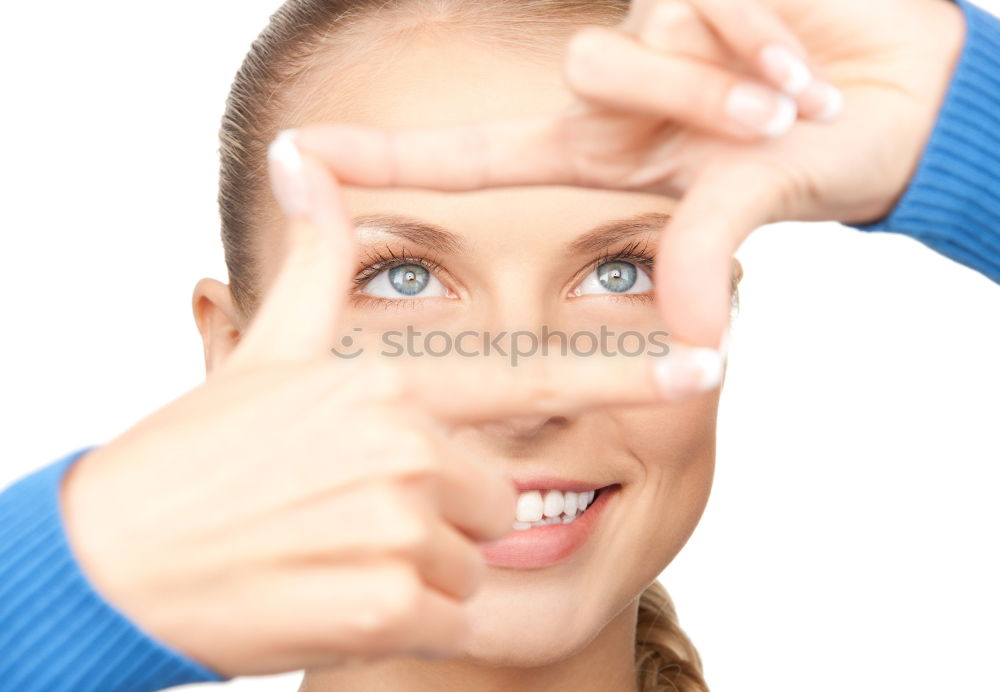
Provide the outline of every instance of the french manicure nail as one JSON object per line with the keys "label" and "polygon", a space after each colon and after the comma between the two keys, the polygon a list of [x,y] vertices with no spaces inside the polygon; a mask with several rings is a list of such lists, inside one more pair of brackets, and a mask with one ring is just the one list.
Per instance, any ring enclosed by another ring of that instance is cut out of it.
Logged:
{"label": "french manicure nail", "polygon": [[842,91],[832,83],[817,80],[804,92],[799,96],[798,100],[803,112],[808,114],[809,119],[816,121],[830,121],[835,119],[843,112],[844,98]]}
{"label": "french manicure nail", "polygon": [[818,120],[825,121],[829,121],[834,119],[840,115],[843,110],[844,103],[844,99],[842,91],[832,84],[824,83],[819,87],[822,91],[821,102],[825,104],[824,108],[817,117]]}
{"label": "french manicure nail", "polygon": [[707,391],[716,388],[721,382],[724,367],[725,357],[723,353],[717,350],[708,348],[689,348],[679,351],[673,351],[655,364],[656,379],[662,394],[669,400],[676,400],[688,395]]}
{"label": "french manicure nail", "polygon": [[760,134],[773,138],[778,137],[788,132],[797,119],[798,112],[795,102],[788,96],[763,86],[751,83],[741,83],[733,87],[728,94],[725,106],[727,116],[735,122]]}
{"label": "french manicure nail", "polygon": [[761,60],[765,73],[778,84],[785,93],[794,96],[801,94],[813,81],[813,75],[807,64],[785,46],[778,44],[768,44],[761,50]]}
{"label": "french manicure nail", "polygon": [[272,187],[278,201],[286,215],[293,217],[310,214],[312,207],[311,196],[302,156],[296,142],[296,130],[283,130],[270,145],[268,152],[270,167]]}

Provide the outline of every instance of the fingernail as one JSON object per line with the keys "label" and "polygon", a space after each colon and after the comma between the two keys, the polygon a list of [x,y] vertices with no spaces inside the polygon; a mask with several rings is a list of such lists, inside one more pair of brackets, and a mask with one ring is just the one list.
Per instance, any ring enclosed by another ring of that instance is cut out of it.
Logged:
{"label": "fingernail", "polygon": [[793,96],[801,94],[813,81],[813,75],[807,64],[786,47],[779,44],[768,44],[761,50],[761,61],[765,74],[782,88],[784,92]]}
{"label": "fingernail", "polygon": [[296,142],[296,130],[285,130],[280,132],[270,146],[268,151],[272,188],[276,198],[286,215],[292,217],[308,215],[312,208],[312,201],[302,156]]}
{"label": "fingernail", "polygon": [[842,91],[832,84],[825,82],[821,82],[816,84],[809,89],[809,93],[802,98],[808,97],[811,102],[821,104],[821,110],[813,119],[823,121],[830,121],[836,118],[841,114],[844,104],[844,99]]}
{"label": "fingernail", "polygon": [[724,368],[725,356],[721,351],[707,348],[689,348],[684,350],[672,351],[656,363],[655,370],[656,378],[662,394],[669,400],[681,399],[688,395],[707,391],[718,387],[721,381]]}
{"label": "fingernail", "polygon": [[742,82],[731,89],[726,101],[726,113],[733,121],[758,133],[772,138],[781,136],[789,131],[796,120],[798,114],[795,102],[786,95],[756,84]]}

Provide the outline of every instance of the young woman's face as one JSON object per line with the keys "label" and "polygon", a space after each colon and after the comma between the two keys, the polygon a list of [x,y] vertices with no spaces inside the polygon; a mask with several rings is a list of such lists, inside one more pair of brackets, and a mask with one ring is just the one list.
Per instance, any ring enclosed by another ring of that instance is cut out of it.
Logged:
{"label": "young woman's face", "polygon": [[[387,330],[501,331],[557,329],[566,333],[634,330],[646,334],[663,329],[651,292],[649,260],[655,251],[659,231],[674,202],[658,196],[562,187],[537,187],[454,194],[409,190],[344,189],[353,217],[398,216],[445,230],[450,241],[396,227],[388,218],[360,224],[359,285],[346,319],[347,328],[362,328],[366,340]],[[631,632],[636,597],[668,564],[690,536],[707,502],[713,473],[717,391],[680,405],[595,410],[565,417],[532,417],[456,429],[452,438],[460,454],[500,466],[516,478],[544,476],[583,481],[599,487],[617,484],[583,545],[563,559],[544,567],[491,566],[482,588],[469,604],[475,628],[467,653],[469,660],[499,665],[538,665],[559,660],[601,640],[600,634],[618,628]],[[382,54],[352,70],[362,88],[345,92],[338,76],[318,90],[291,124],[315,121],[349,121],[385,127],[429,126],[550,112],[572,100],[561,81],[559,62],[529,63],[491,48],[437,38],[419,41],[391,55]],[[638,217],[628,233],[587,234],[597,227]],[[265,274],[277,269],[278,252],[267,250]],[[281,225],[276,223],[266,246],[280,247]],[[594,270],[611,258],[618,262],[603,279]]]}

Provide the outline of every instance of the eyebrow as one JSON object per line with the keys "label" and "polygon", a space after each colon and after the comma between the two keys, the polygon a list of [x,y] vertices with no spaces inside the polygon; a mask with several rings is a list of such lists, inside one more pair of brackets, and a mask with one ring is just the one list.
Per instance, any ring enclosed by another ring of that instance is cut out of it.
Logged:
{"label": "eyebrow", "polygon": [[[462,237],[437,225],[410,216],[389,214],[371,214],[355,217],[353,221],[357,230],[375,230],[399,236],[411,242],[441,253],[457,253],[466,246]],[[607,221],[591,229],[570,243],[568,247],[569,251],[576,254],[595,252],[634,236],[662,230],[670,219],[670,215],[656,212],[650,212],[622,219]]]}
{"label": "eyebrow", "polygon": [[357,230],[377,230],[398,236],[413,243],[440,253],[446,253],[453,254],[458,252],[466,245],[460,236],[437,225],[404,215],[376,214],[357,216],[353,221]]}
{"label": "eyebrow", "polygon": [[588,231],[570,243],[568,248],[571,252],[579,254],[596,252],[610,246],[634,236],[652,232],[659,232],[665,227],[671,217],[667,214],[655,212],[650,212],[623,219],[613,220],[604,223]]}

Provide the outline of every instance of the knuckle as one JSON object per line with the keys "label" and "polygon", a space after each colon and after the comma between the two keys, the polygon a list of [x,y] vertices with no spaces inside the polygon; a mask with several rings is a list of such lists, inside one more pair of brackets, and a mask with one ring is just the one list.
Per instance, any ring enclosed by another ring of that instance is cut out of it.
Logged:
{"label": "knuckle", "polygon": [[407,637],[421,594],[422,584],[413,570],[405,567],[393,566],[380,568],[370,576],[368,585],[377,598],[369,597],[360,604],[345,624],[349,641],[355,650],[370,656],[378,656],[399,653],[400,646]]}
{"label": "knuckle", "polygon": [[382,627],[393,630],[403,627],[414,617],[422,597],[423,587],[422,581],[414,569],[408,566],[388,572],[384,593],[384,598],[380,605]]}
{"label": "knuckle", "polygon": [[388,550],[393,556],[403,558],[416,563],[426,552],[432,538],[433,531],[426,520],[411,515],[402,521],[394,522],[394,526],[389,527]]}
{"label": "knuckle", "polygon": [[394,403],[404,401],[408,392],[407,383],[400,369],[380,358],[377,362],[371,364],[365,369],[364,378],[365,387],[369,397],[382,402]]}
{"label": "knuckle", "polygon": [[434,533],[427,517],[415,505],[415,501],[410,492],[395,484],[382,484],[367,497],[366,506],[369,512],[368,526],[379,554],[403,559],[412,564],[418,563],[427,552]]}
{"label": "knuckle", "polygon": [[585,25],[573,32],[567,45],[567,53],[571,58],[590,57],[606,46],[607,32],[605,28],[594,25]]}
{"label": "knuckle", "polygon": [[573,33],[567,44],[564,68],[564,75],[570,87],[585,95],[593,95],[600,84],[600,76],[605,70],[606,61],[602,58],[610,46],[611,30],[603,27],[595,26],[584,26]]}

